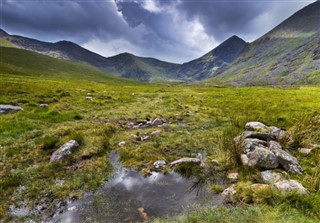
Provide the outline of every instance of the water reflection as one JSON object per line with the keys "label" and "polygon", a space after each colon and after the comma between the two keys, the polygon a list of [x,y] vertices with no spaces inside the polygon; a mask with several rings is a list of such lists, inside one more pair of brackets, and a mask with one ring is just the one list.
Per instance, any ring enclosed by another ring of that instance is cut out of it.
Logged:
{"label": "water reflection", "polygon": [[68,210],[54,222],[110,222],[114,223],[121,222],[139,222],[143,220],[139,214],[138,208],[143,208],[146,214],[152,218],[160,216],[172,215],[180,213],[189,209],[190,204],[221,203],[218,197],[211,194],[203,187],[199,187],[195,190],[190,190],[195,183],[190,179],[185,178],[178,173],[172,172],[166,174],[154,172],[148,177],[141,176],[139,172],[125,169],[119,165],[117,156],[111,153],[111,159],[115,167],[116,173],[113,179],[107,182],[96,192],[68,205]]}

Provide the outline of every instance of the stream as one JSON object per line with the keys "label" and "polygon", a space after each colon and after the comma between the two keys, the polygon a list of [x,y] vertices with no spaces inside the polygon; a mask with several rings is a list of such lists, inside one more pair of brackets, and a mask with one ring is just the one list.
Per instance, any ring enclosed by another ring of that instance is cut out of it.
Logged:
{"label": "stream", "polygon": [[152,219],[156,217],[170,216],[186,212],[198,205],[221,205],[222,201],[221,197],[212,193],[206,188],[202,186],[194,187],[195,183],[192,179],[188,179],[173,171],[166,174],[156,172],[152,172],[150,176],[144,177],[137,171],[121,167],[118,155],[112,151],[110,159],[115,169],[115,175],[94,193],[86,194],[82,199],[68,203],[66,211],[60,215],[55,217],[52,222],[59,223],[88,222],[108,222],[112,223],[133,222],[141,222],[144,220],[138,210],[142,208],[147,216]]}

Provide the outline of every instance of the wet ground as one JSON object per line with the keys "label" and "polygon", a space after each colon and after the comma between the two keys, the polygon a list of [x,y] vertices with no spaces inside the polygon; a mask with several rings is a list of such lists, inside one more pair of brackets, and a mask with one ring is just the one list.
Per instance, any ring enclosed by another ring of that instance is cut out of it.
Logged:
{"label": "wet ground", "polygon": [[[62,222],[66,223],[77,222],[108,222],[112,223],[123,222],[141,222],[146,216],[152,218],[182,213],[191,209],[196,205],[218,205],[222,202],[220,197],[211,193],[204,187],[195,187],[195,183],[192,179],[188,179],[175,172],[171,172],[166,174],[154,172],[149,176],[145,177],[141,175],[138,171],[130,170],[123,168],[119,165],[117,154],[112,153],[111,158],[116,170],[114,178],[105,183],[99,190],[92,194],[88,194],[82,199],[68,204],[67,211],[52,221],[55,222]],[[144,216],[137,210],[141,208],[144,208]]]}

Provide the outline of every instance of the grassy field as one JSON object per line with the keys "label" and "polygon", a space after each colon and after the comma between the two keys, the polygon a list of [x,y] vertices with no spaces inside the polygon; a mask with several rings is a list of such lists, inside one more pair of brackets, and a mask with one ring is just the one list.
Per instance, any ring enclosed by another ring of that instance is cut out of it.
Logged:
{"label": "grassy field", "polygon": [[[85,66],[63,61],[16,49],[1,48],[0,77],[0,104],[11,104],[20,106],[25,110],[0,116],[0,219],[7,221],[14,220],[6,213],[10,205],[27,205],[34,208],[43,198],[52,203],[69,197],[80,198],[84,191],[90,191],[101,185],[112,174],[112,168],[108,160],[110,149],[119,152],[123,165],[138,168],[142,171],[153,168],[151,163],[161,158],[169,161],[186,156],[191,157],[200,152],[206,152],[208,160],[214,159],[221,163],[219,171],[223,173],[233,169],[241,170],[241,182],[245,185],[252,181],[251,172],[236,164],[232,150],[232,138],[242,131],[247,121],[260,121],[266,124],[285,128],[292,132],[292,137],[298,144],[288,144],[288,147],[295,146],[307,147],[311,144],[320,144],[320,131],[318,115],[320,111],[320,88],[315,87],[275,88],[252,87],[248,88],[219,88],[215,87],[148,85],[109,76]],[[295,194],[283,195],[270,191],[261,194],[251,193],[245,190],[238,195],[241,205],[234,209],[219,208],[203,209],[185,216],[176,217],[176,222],[298,222],[318,222],[320,217],[319,174],[319,150],[311,157],[303,157],[293,151],[301,162],[306,174],[295,177],[313,194],[305,198]],[[51,154],[61,145],[71,139],[75,139],[81,144],[76,152],[60,163],[49,163]],[[127,128],[127,123],[159,117],[167,122],[166,126],[141,129]],[[132,134],[146,135],[156,130],[162,131],[145,141],[137,141]],[[172,219],[159,219],[155,222],[172,222]],[[117,145],[120,141],[126,141],[124,148]],[[42,103],[49,104],[48,108],[39,108]],[[63,186],[56,182],[65,181]],[[85,98],[92,97],[92,101]]]}

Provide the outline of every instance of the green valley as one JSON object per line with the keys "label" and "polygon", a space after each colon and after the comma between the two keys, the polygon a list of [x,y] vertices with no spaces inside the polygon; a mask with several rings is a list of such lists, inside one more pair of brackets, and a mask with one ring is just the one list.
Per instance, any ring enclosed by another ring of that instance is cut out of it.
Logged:
{"label": "green valley", "polygon": [[[311,156],[304,156],[296,150],[301,147],[306,148],[320,144],[320,88],[311,86],[281,87],[251,87],[235,88],[177,85],[147,84],[107,75],[88,66],[49,57],[20,49],[1,47],[0,76],[0,104],[8,104],[22,107],[24,110],[0,115],[0,217],[3,222],[21,222],[31,220],[40,221],[43,216],[35,213],[18,217],[10,214],[11,207],[26,207],[31,210],[44,203],[48,206],[41,212],[51,216],[56,204],[67,199],[79,199],[87,192],[94,191],[112,176],[112,167],[108,158],[111,151],[115,151],[119,154],[122,165],[129,168],[135,168],[145,174],[154,169],[152,163],[158,160],[165,160],[170,162],[183,157],[195,157],[197,153],[205,153],[209,164],[209,171],[204,173],[200,170],[187,165],[177,169],[187,175],[200,178],[214,191],[221,192],[221,185],[216,185],[216,177],[225,177],[231,170],[240,172],[235,207],[199,207],[197,211],[178,216],[151,220],[158,222],[318,222],[320,217],[320,168],[320,151],[317,146]],[[294,193],[283,194],[272,189],[253,191],[246,186],[256,182],[257,170],[242,165],[233,144],[233,138],[243,131],[245,124],[250,121],[258,121],[286,129],[289,137],[282,144],[297,157],[304,170],[303,175],[289,175],[294,179],[298,179],[311,194],[307,196]],[[60,162],[50,162],[51,153],[72,138],[80,144],[76,151]],[[131,123],[138,123],[158,118],[164,121],[164,125],[136,128],[130,127]],[[137,140],[137,136],[149,135],[155,131],[159,132],[145,140]],[[48,105],[40,108],[41,103]]]}

